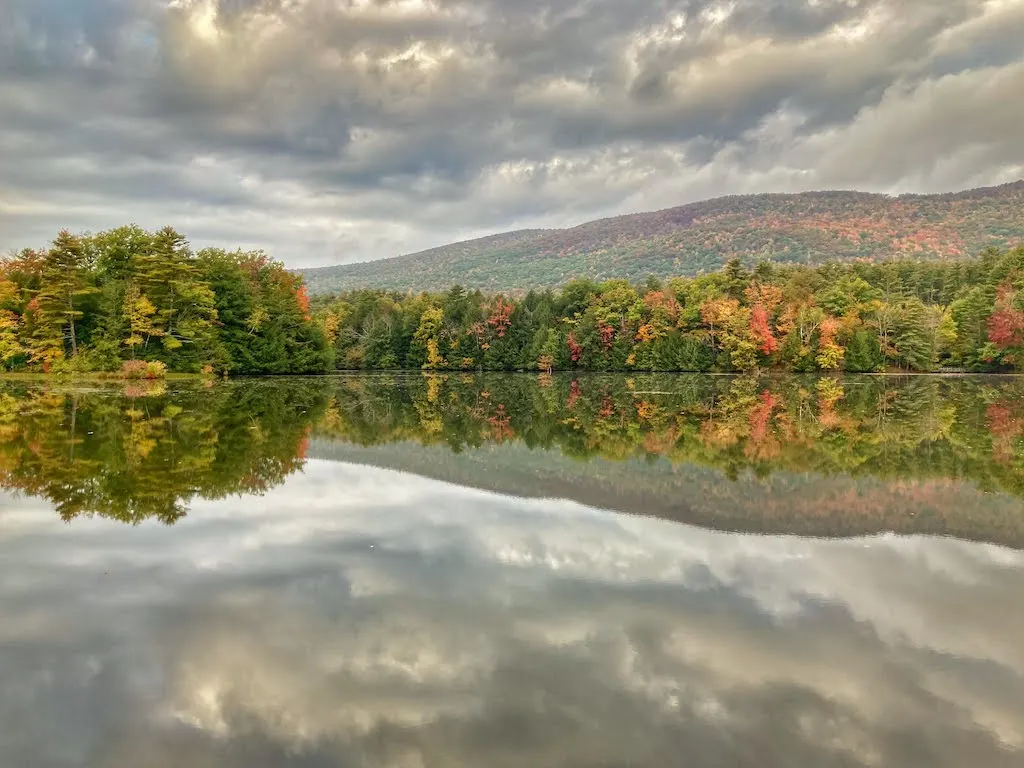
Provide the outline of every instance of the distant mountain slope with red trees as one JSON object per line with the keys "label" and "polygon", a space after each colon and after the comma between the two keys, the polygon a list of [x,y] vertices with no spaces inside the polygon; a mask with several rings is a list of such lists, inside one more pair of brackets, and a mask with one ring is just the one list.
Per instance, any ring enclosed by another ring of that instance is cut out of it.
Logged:
{"label": "distant mountain slope with red trees", "polygon": [[383,260],[302,271],[312,293],[326,293],[362,287],[440,291],[455,284],[495,291],[519,291],[560,285],[579,276],[597,279],[620,278],[642,281],[649,276],[693,275],[716,270],[735,256],[750,264],[764,259],[782,263],[818,264],[830,261],[875,261],[903,258],[938,260],[975,256],[987,247],[1006,248],[1024,243],[1024,181],[952,194],[891,196],[856,192],[818,192],[724,197],[660,211],[606,218],[568,229],[516,231]]}

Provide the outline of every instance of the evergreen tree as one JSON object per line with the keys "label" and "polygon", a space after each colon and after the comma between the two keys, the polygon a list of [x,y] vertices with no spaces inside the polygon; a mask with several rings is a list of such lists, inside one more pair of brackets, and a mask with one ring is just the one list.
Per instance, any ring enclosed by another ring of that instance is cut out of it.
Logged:
{"label": "evergreen tree", "polygon": [[855,331],[851,336],[846,348],[845,363],[845,369],[849,372],[862,373],[878,371],[884,365],[884,359],[877,335],[864,327]]}
{"label": "evergreen tree", "polygon": [[84,297],[97,292],[89,282],[87,257],[82,239],[62,229],[45,256],[42,265],[39,287],[34,298],[32,336],[29,346],[31,355],[47,370],[56,361],[64,358],[69,350],[73,357],[78,354],[79,344],[77,324],[84,314],[80,307]]}
{"label": "evergreen tree", "polygon": [[919,299],[910,299],[900,305],[897,317],[895,347],[897,364],[906,370],[927,371],[934,368],[936,352],[933,342],[933,338],[928,328],[927,309]]}
{"label": "evergreen tree", "polygon": [[726,293],[733,298],[738,300],[742,298],[744,292],[749,284],[751,275],[744,267],[741,260],[736,256],[728,261],[723,271]]}

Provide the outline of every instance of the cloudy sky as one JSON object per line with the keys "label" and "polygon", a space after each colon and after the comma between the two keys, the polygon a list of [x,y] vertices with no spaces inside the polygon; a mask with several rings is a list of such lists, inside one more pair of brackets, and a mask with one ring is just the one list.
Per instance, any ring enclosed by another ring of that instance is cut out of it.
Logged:
{"label": "cloudy sky", "polygon": [[1019,609],[1024,573],[1022,552],[942,538],[811,539],[736,535],[594,510],[564,501],[513,499],[367,467],[313,461],[266,497],[199,502],[175,528],[81,519],[65,526],[45,503],[0,493],[0,752],[7,764],[57,768],[191,765],[205,768],[494,766],[675,765],[683,754],[693,766],[1019,767],[1024,746],[1024,616]]}
{"label": "cloudy sky", "polygon": [[1019,127],[1024,123],[1024,0],[0,0],[0,250],[43,244],[61,227],[96,230],[132,221],[151,227],[172,223],[198,244],[263,247],[292,266],[312,266],[383,257],[505,229],[573,224],[606,214],[654,209],[727,193],[847,188],[881,191],[945,191],[1011,181],[1024,176]]}

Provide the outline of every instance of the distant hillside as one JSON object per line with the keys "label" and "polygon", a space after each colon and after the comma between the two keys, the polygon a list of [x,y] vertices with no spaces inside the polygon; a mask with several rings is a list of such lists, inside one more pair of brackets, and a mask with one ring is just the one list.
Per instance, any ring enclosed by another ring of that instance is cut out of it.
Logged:
{"label": "distant hillside", "polygon": [[715,270],[735,255],[750,263],[764,257],[780,262],[813,264],[831,260],[877,260],[899,257],[938,259],[976,254],[988,246],[1006,247],[1024,242],[1024,180],[1012,184],[952,194],[891,196],[853,192],[816,192],[790,195],[774,194],[726,197],[665,210],[604,219],[563,230],[523,230],[450,245],[391,259],[302,271],[313,294],[363,287],[424,290],[448,288],[455,283],[484,289],[509,291],[558,285],[577,277],[644,279],[648,276],[690,275]]}

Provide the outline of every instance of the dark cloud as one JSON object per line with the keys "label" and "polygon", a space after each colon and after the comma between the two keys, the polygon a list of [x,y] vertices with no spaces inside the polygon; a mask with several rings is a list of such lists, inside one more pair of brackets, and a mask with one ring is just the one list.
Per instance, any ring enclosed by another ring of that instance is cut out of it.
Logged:
{"label": "dark cloud", "polygon": [[172,221],[201,243],[218,242],[226,226],[296,265],[381,257],[509,227],[562,225],[602,215],[677,204],[717,194],[843,186],[885,191],[941,191],[1024,176],[1019,144],[1019,69],[1023,60],[1024,1],[1006,0],[386,0],[0,0],[0,249],[35,244],[68,223],[96,229],[133,219],[149,226]]}

